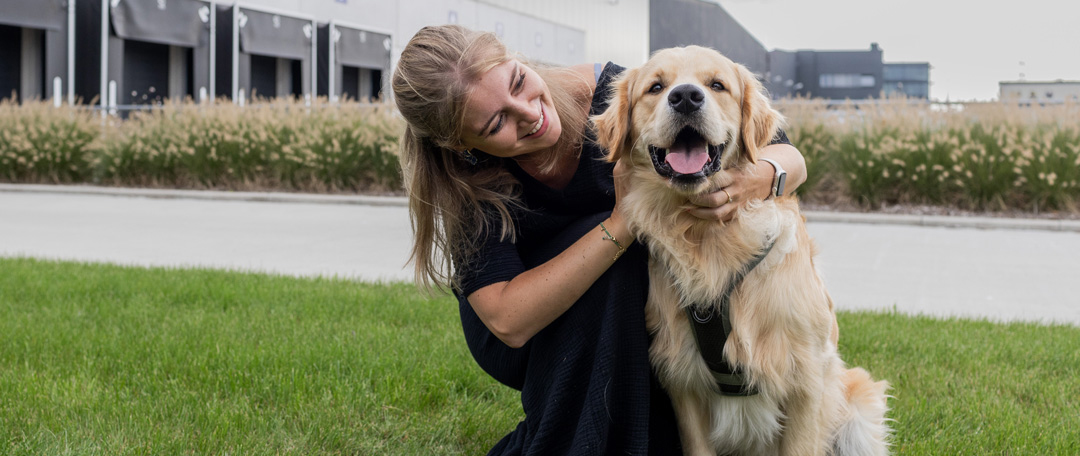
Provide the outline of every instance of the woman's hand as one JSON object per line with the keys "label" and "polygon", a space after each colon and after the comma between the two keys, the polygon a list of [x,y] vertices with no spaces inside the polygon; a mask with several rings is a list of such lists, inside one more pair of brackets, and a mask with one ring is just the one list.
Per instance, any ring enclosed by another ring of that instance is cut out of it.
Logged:
{"label": "woman's hand", "polygon": [[765,199],[771,190],[774,172],[772,166],[766,162],[758,161],[756,164],[734,170],[734,178],[729,185],[712,191],[690,196],[689,201],[692,206],[688,209],[688,213],[703,220],[720,221],[727,222],[733,219],[738,209],[751,199]]}
{"label": "woman's hand", "polygon": [[[691,206],[686,210],[690,215],[706,220],[727,222],[733,219],[738,209],[751,199],[766,199],[771,195],[773,179],[776,171],[773,165],[758,159],[755,164],[742,168],[737,168],[731,172],[734,178],[728,186],[693,196],[689,200]],[[776,160],[781,163],[788,175],[785,194],[789,194],[805,180],[805,162],[800,152],[789,144],[773,144],[762,149],[762,156]]]}

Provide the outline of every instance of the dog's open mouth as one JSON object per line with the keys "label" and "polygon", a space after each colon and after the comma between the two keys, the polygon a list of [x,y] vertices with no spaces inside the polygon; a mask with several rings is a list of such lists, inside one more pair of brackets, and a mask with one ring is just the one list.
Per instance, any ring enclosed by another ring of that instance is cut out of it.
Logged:
{"label": "dog's open mouth", "polygon": [[679,132],[670,148],[665,149],[649,145],[649,152],[656,171],[661,176],[689,183],[708,177],[720,169],[720,161],[726,144],[710,145],[703,136],[691,127],[685,127]]}

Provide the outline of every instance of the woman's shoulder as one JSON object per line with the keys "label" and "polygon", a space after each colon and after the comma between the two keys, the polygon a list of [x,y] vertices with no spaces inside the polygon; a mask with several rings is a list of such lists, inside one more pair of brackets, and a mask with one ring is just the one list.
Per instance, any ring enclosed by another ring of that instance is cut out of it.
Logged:
{"label": "woman's shoulder", "polygon": [[596,82],[590,111],[590,115],[597,115],[603,112],[607,108],[612,88],[612,84],[618,76],[624,72],[625,68],[611,62],[602,65],[600,71],[596,73]]}

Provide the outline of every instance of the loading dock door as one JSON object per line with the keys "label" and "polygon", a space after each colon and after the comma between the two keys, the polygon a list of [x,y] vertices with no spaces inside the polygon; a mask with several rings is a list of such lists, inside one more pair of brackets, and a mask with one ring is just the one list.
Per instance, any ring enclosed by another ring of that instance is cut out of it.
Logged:
{"label": "loading dock door", "polygon": [[385,71],[389,70],[390,60],[391,39],[389,35],[337,25],[336,29],[339,34],[336,44],[337,62],[340,66],[340,95],[344,97],[365,101],[379,97],[383,89],[383,76]]}
{"label": "loading dock door", "polygon": [[121,58],[122,76],[118,101],[122,104],[144,104],[162,101],[167,98],[181,99],[195,96],[195,86],[206,87],[208,79],[206,58],[194,58],[196,50],[202,53],[208,52],[209,38],[209,7],[206,3],[195,0],[171,0],[167,2],[154,2],[134,0],[119,0],[111,10],[110,20],[115,35],[123,39],[123,51],[112,53],[112,58]]}
{"label": "loading dock door", "polygon": [[0,0],[0,69],[0,99],[11,98],[13,92],[17,92],[19,100],[41,99],[53,95],[54,86],[52,80],[57,78],[63,81],[68,79],[66,63],[67,0]]}
{"label": "loading dock door", "polygon": [[0,46],[0,99],[9,99],[20,90],[21,82],[21,61],[22,39],[22,29],[18,27],[0,25],[0,42],[8,44]]}
{"label": "loading dock door", "polygon": [[290,96],[301,97],[307,93],[306,88],[310,87],[310,72],[313,29],[310,20],[291,17],[260,11],[241,8],[240,46],[242,53],[250,55],[250,89],[257,97],[285,97]]}

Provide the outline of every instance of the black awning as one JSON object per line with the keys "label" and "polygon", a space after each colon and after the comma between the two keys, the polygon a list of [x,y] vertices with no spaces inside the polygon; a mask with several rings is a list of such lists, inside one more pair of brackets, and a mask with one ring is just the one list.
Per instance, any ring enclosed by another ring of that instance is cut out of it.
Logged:
{"label": "black awning", "polygon": [[258,11],[248,10],[241,8],[241,18],[240,43],[242,51],[246,53],[300,60],[309,59],[311,51],[311,34],[316,33],[311,28],[311,22],[307,20]]}
{"label": "black awning", "polygon": [[0,0],[0,24],[23,27],[52,30],[61,30],[65,28],[67,17],[67,10],[66,1],[62,0]]}
{"label": "black awning", "polygon": [[118,4],[111,9],[111,22],[116,35],[123,38],[177,46],[199,47],[201,38],[208,27],[209,7],[207,3],[195,0],[120,0]]}
{"label": "black awning", "polygon": [[368,68],[383,69],[390,67],[391,53],[390,35],[344,27],[336,26],[339,36],[337,43],[337,62],[340,64]]}

